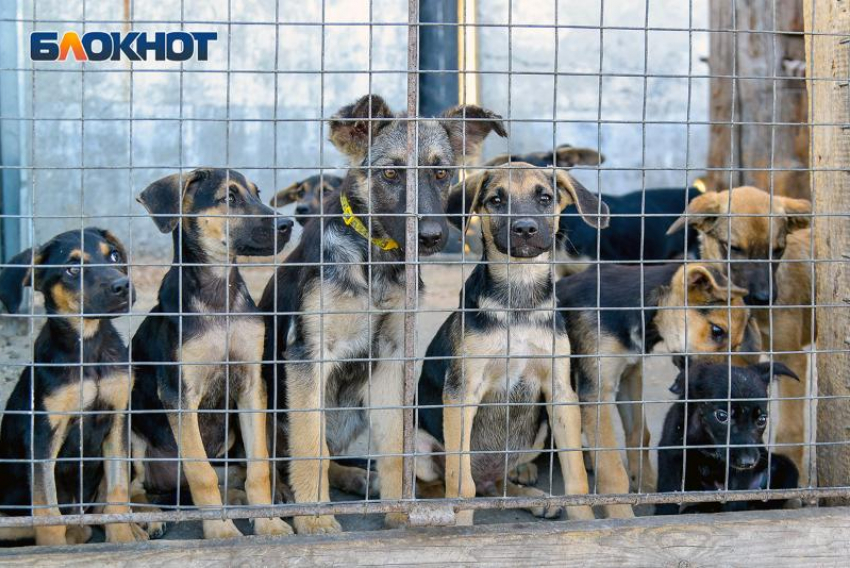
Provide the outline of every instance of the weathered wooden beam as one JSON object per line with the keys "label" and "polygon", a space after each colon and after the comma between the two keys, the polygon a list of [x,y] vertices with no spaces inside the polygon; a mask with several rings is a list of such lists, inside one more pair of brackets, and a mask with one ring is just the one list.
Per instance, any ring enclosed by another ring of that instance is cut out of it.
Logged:
{"label": "weathered wooden beam", "polygon": [[343,565],[347,566],[456,565],[497,566],[617,566],[623,568],[635,566],[757,566],[783,567],[846,565],[850,556],[850,507],[707,515],[691,515],[582,522],[553,522],[454,528],[378,531],[314,537],[249,537],[227,541],[159,541],[127,545],[97,544],[71,547],[0,550],[0,563],[4,566],[35,566],[146,565],[191,567],[212,565],[267,566]]}
{"label": "weathered wooden beam", "polygon": [[798,197],[809,196],[807,104],[806,100],[802,6],[802,0],[753,0],[746,2],[730,2],[726,0],[712,0],[710,7],[710,29],[739,31],[711,32],[709,63],[711,75],[710,132],[708,166],[734,170],[709,172],[706,178],[709,189],[721,189],[743,185],[754,185],[767,190],[772,187],[777,194]]}
{"label": "weathered wooden beam", "polygon": [[[844,0],[805,0],[806,31],[817,35],[807,36],[806,43],[812,138],[814,229],[818,258],[837,260],[817,264],[816,304],[821,305],[837,305],[850,298],[850,265],[845,256],[850,252],[850,133],[844,125],[850,123],[850,96],[847,85],[850,57],[850,8]],[[850,309],[817,309],[817,349],[829,352],[817,353],[819,399],[817,418],[817,440],[820,445],[817,452],[818,482],[821,487],[850,486],[850,398],[850,357],[845,339],[850,328]],[[830,214],[820,218],[816,214]]]}

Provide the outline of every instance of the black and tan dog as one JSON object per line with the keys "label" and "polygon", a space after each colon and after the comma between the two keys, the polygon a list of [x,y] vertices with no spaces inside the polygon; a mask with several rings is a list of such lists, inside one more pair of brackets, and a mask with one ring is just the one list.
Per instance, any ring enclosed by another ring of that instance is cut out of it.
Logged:
{"label": "black and tan dog", "polygon": [[[8,400],[0,429],[0,481],[3,487],[0,514],[9,516],[32,515],[39,517],[75,512],[97,501],[105,502],[103,513],[128,513],[129,492],[126,412],[133,382],[126,345],[110,319],[128,313],[135,296],[127,272],[127,256],[121,243],[109,232],[95,227],[61,233],[34,251],[26,250],[9,261],[14,265],[0,273],[0,296],[11,314],[17,312],[25,285],[42,293],[48,317],[34,344],[34,366],[23,371]],[[84,542],[90,534],[90,527],[55,525],[16,530],[0,529],[0,538],[6,541],[33,538],[38,545]],[[107,541],[124,542],[147,539],[147,534],[136,524],[118,523],[105,526]]]}
{"label": "black and tan dog", "polygon": [[[466,281],[461,297],[461,311],[451,314],[429,345],[418,386],[419,426],[437,441],[432,450],[445,451],[445,496],[471,498],[478,494],[543,497],[541,490],[517,485],[508,479],[509,471],[528,460],[528,451],[539,448],[547,433],[545,415],[550,419],[568,495],[587,494],[588,484],[581,451],[581,415],[576,394],[570,383],[570,345],[563,316],[554,310],[554,280],[550,263],[560,211],[574,203],[586,222],[603,228],[607,222],[607,209],[587,190],[562,170],[530,169],[530,164],[518,163],[476,173],[464,182],[473,188],[472,213],[481,216],[484,247],[483,258]],[[569,507],[569,518],[594,518],[590,506]],[[561,510],[539,508],[531,511],[539,516],[556,516]],[[472,511],[460,512],[458,524],[472,524]],[[434,472],[441,468],[419,466],[417,470]]]}
{"label": "black and tan dog", "polygon": [[[769,454],[764,445],[764,436],[768,421],[769,385],[774,377],[783,376],[799,380],[792,370],[781,363],[760,363],[744,367],[721,364],[698,364],[680,372],[671,390],[678,398],[667,413],[658,452],[659,479],[657,492],[788,489],[797,488],[799,471],[790,459],[778,454]],[[782,508],[786,500],[710,502],[681,506],[677,504],[663,504],[656,507],[656,514],[672,514],[694,512],[711,512]]]}
{"label": "black and tan dog", "polygon": [[773,195],[755,187],[739,187],[729,191],[707,193],[693,200],[682,218],[669,230],[672,234],[688,224],[699,232],[701,259],[714,262],[726,269],[734,281],[748,290],[746,300],[759,324],[764,349],[774,353],[773,361],[785,363],[802,381],[781,381],[777,387],[781,398],[776,433],[777,451],[792,458],[800,472],[801,483],[808,484],[808,468],[804,464],[806,410],[807,356],[803,349],[813,341],[812,316],[812,306],[812,234],[809,228],[812,206],[810,201]]}
{"label": "black and tan dog", "polygon": [[332,174],[315,175],[294,183],[277,192],[269,202],[272,207],[280,208],[295,202],[295,218],[298,223],[303,226],[321,211],[323,202],[330,199],[342,184],[343,178]]}
{"label": "black and tan dog", "polygon": [[[397,118],[379,96],[369,95],[340,110],[330,123],[330,141],[350,159],[351,167],[340,189],[339,198],[326,203],[324,222],[309,222],[300,243],[266,287],[260,307],[268,313],[265,360],[287,360],[287,364],[267,365],[264,370],[270,393],[276,388],[275,408],[297,411],[279,415],[278,447],[286,439],[292,460],[289,466],[289,483],[298,502],[328,502],[328,457],[342,453],[352,440],[370,424],[374,450],[381,456],[377,459],[381,499],[401,499],[402,475],[402,349],[405,276],[405,259],[406,192],[408,151],[406,122]],[[466,156],[474,156],[491,130],[506,136],[499,116],[474,106],[455,107],[436,119],[417,122],[418,251],[423,256],[443,249],[448,233],[444,207],[453,169]],[[296,530],[301,533],[337,532],[341,528],[333,516],[295,517]],[[390,527],[405,522],[405,515],[389,514],[385,520]],[[337,408],[345,410],[319,412],[320,408]]]}
{"label": "black and tan dog", "polygon": [[[642,375],[639,357],[654,350],[674,354],[717,354],[740,350],[752,351],[758,348],[758,332],[743,301],[746,290],[736,287],[718,270],[707,265],[691,263],[685,265],[603,265],[560,280],[555,288],[559,307],[563,309],[574,357],[572,372],[582,403],[582,422],[590,447],[599,493],[622,494],[629,492],[630,482],[641,487],[655,488],[655,481],[648,456],[649,432],[639,406],[642,395]],[[630,475],[626,472],[618,451],[605,448],[617,448],[611,412],[615,397],[625,432]],[[614,517],[633,516],[629,505],[610,505],[605,507],[607,514]]]}
{"label": "black and tan dog", "polygon": [[[289,239],[293,223],[290,219],[274,218],[274,211],[260,200],[257,187],[237,171],[219,169],[199,169],[188,173],[171,175],[148,186],[139,197],[161,232],[173,234],[174,261],[159,287],[158,302],[133,336],[132,353],[137,379],[132,397],[134,458],[160,458],[143,466],[145,488],[159,494],[174,490],[180,482],[178,471],[183,470],[195,506],[220,507],[222,503],[215,471],[208,460],[227,451],[234,437],[224,426],[228,416],[220,410],[237,406],[239,426],[248,463],[245,489],[251,506],[272,503],[266,434],[267,394],[260,370],[264,324],[235,263],[237,256],[268,256],[280,251]],[[203,522],[204,538],[227,538],[241,535],[231,520],[208,520]],[[291,528],[279,518],[253,520],[256,534],[291,534]],[[184,459],[178,469],[177,457]]]}

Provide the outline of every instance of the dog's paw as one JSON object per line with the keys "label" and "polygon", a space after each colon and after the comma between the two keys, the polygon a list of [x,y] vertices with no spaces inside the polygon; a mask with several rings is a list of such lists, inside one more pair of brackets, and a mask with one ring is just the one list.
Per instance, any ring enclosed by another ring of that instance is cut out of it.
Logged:
{"label": "dog's paw", "polygon": [[407,526],[408,522],[408,515],[404,513],[389,513],[385,515],[384,524],[386,528],[392,529],[399,528],[403,528]]}
{"label": "dog's paw", "polygon": [[318,516],[300,516],[294,517],[294,521],[295,529],[298,534],[325,534],[338,533],[342,532],[341,526],[332,515],[320,515]]}
{"label": "dog's paw", "polygon": [[143,523],[142,522],[140,526],[145,530],[148,535],[149,539],[158,539],[164,536],[166,528],[166,523],[159,521],[152,521],[154,522]]}
{"label": "dog's paw", "polygon": [[266,535],[279,536],[290,535],[294,532],[291,526],[281,519],[279,518],[258,518],[253,520],[254,534],[257,535]]}
{"label": "dog's paw", "polygon": [[92,535],[92,528],[87,525],[73,525],[67,527],[64,536],[64,542],[59,542],[56,544],[61,544],[65,543],[70,544],[82,544],[88,542]]}
{"label": "dog's paw", "polygon": [[514,483],[525,486],[536,486],[539,476],[537,464],[529,462],[530,463],[519,464],[509,472],[509,479]]}
{"label": "dog's paw", "polygon": [[224,539],[237,538],[242,536],[242,534],[235,525],[232,520],[226,519],[228,520],[212,520],[203,522],[203,533],[205,539]]}
{"label": "dog's paw", "polygon": [[527,510],[536,517],[547,519],[555,519],[560,518],[563,508],[556,505],[551,505],[547,506],[533,507]]}
{"label": "dog's paw", "polygon": [[118,523],[118,524],[105,525],[106,541],[112,543],[125,543],[130,542],[145,541],[149,539],[148,533],[135,523]]}

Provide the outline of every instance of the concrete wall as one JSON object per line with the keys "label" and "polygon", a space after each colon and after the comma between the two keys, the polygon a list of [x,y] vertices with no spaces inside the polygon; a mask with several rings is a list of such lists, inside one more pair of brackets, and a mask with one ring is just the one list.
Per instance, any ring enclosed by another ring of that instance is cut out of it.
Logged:
{"label": "concrete wall", "polygon": [[[706,76],[709,67],[699,59],[708,56],[708,33],[689,33],[687,29],[708,27],[708,0],[694,0],[692,17],[689,23],[689,2],[678,0],[606,0],[602,2],[582,0],[478,0],[479,38],[481,103],[521,122],[512,123],[510,140],[488,140],[486,152],[525,152],[549,148],[561,143],[599,148],[607,158],[602,173],[587,171],[576,174],[591,188],[601,184],[603,192],[618,194],[643,187],[645,167],[645,187],[679,186],[701,175],[707,153],[708,131],[706,125],[686,125],[686,121],[708,121],[708,79],[687,79],[688,74]],[[672,29],[645,32],[643,27]],[[643,120],[670,124],[640,124]],[[658,76],[644,80],[643,73]],[[556,21],[562,27],[556,31],[552,26]],[[506,24],[517,26],[509,33]],[[687,173],[680,168],[697,168]],[[551,75],[557,65],[557,79]]]}
{"label": "concrete wall", "polygon": [[[155,62],[64,63],[38,64],[35,70],[1,75],[4,85],[17,81],[19,115],[36,121],[2,121],[4,132],[19,128],[22,163],[22,192],[23,213],[37,217],[32,232],[37,243],[60,231],[94,223],[112,228],[138,253],[162,255],[171,245],[167,237],[159,234],[134,198],[148,183],[181,167],[228,164],[245,172],[270,196],[275,189],[317,172],[309,168],[340,166],[345,160],[326,142],[327,132],[317,120],[368,91],[379,92],[396,108],[404,108],[406,87],[406,0],[371,0],[373,22],[402,25],[334,25],[320,28],[322,1],[239,0],[228,15],[228,0],[183,0],[183,12],[188,20],[231,24],[185,24],[187,31],[218,30],[209,62],[170,63]],[[555,34],[552,28],[517,28],[511,33],[511,60],[506,27],[487,27],[479,30],[482,71],[515,71],[515,76],[483,74],[481,103],[510,118],[542,121],[512,123],[511,151],[537,150],[561,142],[601,147],[613,168],[684,167],[686,152],[693,167],[703,164],[707,136],[703,126],[646,125],[646,159],[641,158],[643,131],[641,124],[601,124],[594,121],[640,121],[646,100],[646,119],[671,121],[704,120],[707,109],[707,80],[693,80],[688,114],[688,80],[611,76],[598,77],[601,44],[603,73],[637,75],[644,71],[644,31],[604,30],[602,43],[598,29],[571,29],[558,32],[558,81],[549,75],[528,75],[519,72],[550,73],[555,69]],[[688,32],[651,32],[647,46],[650,73],[688,74]],[[133,1],[133,20],[166,22],[134,25],[140,31],[179,29],[181,2]],[[324,0],[326,22],[368,23],[369,0]],[[110,20],[112,24],[87,24],[86,29],[121,31],[125,0],[102,0],[86,3],[87,20]],[[605,26],[643,26],[645,2],[605,0]],[[688,27],[687,1],[652,0],[648,22],[653,26]],[[514,0],[513,24],[550,24],[556,20],[552,0]],[[558,0],[558,23],[599,26],[598,2]],[[82,0],[37,0],[36,19],[82,20]],[[603,190],[616,194],[642,185],[640,170],[602,172]],[[507,24],[508,0],[480,0],[478,19],[483,24]],[[685,173],[669,170],[646,173],[647,186],[685,184]],[[19,34],[20,66],[29,68],[28,39],[32,23],[2,28]],[[693,33],[693,73],[703,73],[708,38]],[[694,0],[694,26],[706,25],[706,0]],[[37,29],[84,31],[82,25],[39,23]],[[32,0],[19,0],[18,17],[33,18]],[[493,154],[508,147],[505,141],[490,141],[486,151]],[[28,220],[19,227],[23,244],[29,242],[31,227]],[[595,188],[596,172],[582,172],[583,180]],[[303,24],[273,26],[277,4],[279,21]],[[553,139],[552,116],[561,121]]]}

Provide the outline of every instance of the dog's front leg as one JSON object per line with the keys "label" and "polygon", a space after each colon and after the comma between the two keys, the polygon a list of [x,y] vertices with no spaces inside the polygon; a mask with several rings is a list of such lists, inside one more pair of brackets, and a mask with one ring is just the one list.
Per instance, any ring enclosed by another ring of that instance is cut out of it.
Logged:
{"label": "dog's front leg", "polygon": [[[262,380],[260,366],[256,364],[245,365],[242,387],[237,396],[237,402],[241,432],[247,460],[247,475],[245,485],[249,505],[270,505],[272,501],[270,466],[266,435],[266,424],[267,396],[265,384]],[[280,518],[257,518],[253,520],[255,534],[266,535],[279,535],[292,534],[292,528]],[[261,351],[257,356],[257,361],[262,357]]]}
{"label": "dog's front leg", "polygon": [[[381,500],[399,500],[402,496],[403,474],[403,381],[403,363],[400,359],[402,354],[400,349],[389,349],[381,352],[382,358],[375,366],[371,380],[371,385],[367,385],[367,402],[372,442],[378,453],[377,464]],[[403,513],[388,513],[385,517],[385,525],[392,528],[403,526],[407,521],[407,515]]]}
{"label": "dog's front leg", "polygon": [[[461,363],[465,369],[463,373],[450,370],[445,385],[443,395],[443,431],[445,443],[445,471],[446,497],[450,499],[456,498],[471,499],[476,496],[476,488],[472,472],[472,462],[470,453],[472,428],[478,407],[486,391],[484,369],[488,360],[480,359],[467,359]],[[473,510],[457,511],[456,524],[460,526],[471,526],[473,522]]]}
{"label": "dog's front leg", "polygon": [[[201,394],[198,388],[191,388],[203,384],[206,372],[203,366],[188,365],[183,368],[183,380],[185,385],[181,413],[168,413],[168,418],[175,438],[178,442],[183,471],[187,479],[194,504],[202,508],[222,508],[222,501],[218,486],[218,478],[207,456],[200,430],[198,411]],[[203,521],[204,538],[209,539],[234,538],[242,535],[231,519]]]}
{"label": "dog's front leg", "polygon": [[[611,407],[615,398],[616,383],[621,375],[625,364],[622,358],[602,358],[598,368],[595,357],[586,357],[579,360],[577,364],[582,365],[582,376],[579,382],[581,391],[581,403],[588,403],[581,406],[582,421],[590,446],[591,461],[596,475],[598,491],[602,494],[627,494],[629,490],[629,478],[617,448]],[[631,505],[616,504],[603,506],[609,518],[632,518],[634,514]]]}
{"label": "dog's front leg", "polygon": [[[328,469],[330,456],[327,444],[324,421],[322,415],[322,391],[331,363],[308,362],[288,364],[286,379],[287,383],[289,434],[289,448],[291,457],[289,482],[297,503],[330,503]],[[295,529],[300,534],[337,533],[343,530],[333,515],[294,516]]]}
{"label": "dog's front leg", "polygon": [[[570,349],[568,339],[557,339],[557,355],[565,357],[555,361],[549,373],[544,373],[541,385],[550,419],[564,481],[566,495],[588,495],[588,481],[581,450],[582,431],[581,424],[581,414],[578,397],[570,384],[569,359]],[[567,514],[570,519],[595,519],[591,506],[567,506]]]}
{"label": "dog's front leg", "polygon": [[643,375],[640,363],[629,366],[625,371],[617,393],[617,407],[622,423],[625,435],[626,451],[630,481],[630,488],[635,491],[654,492],[656,488],[657,480],[649,455],[650,436],[643,405],[638,403],[643,400]]}
{"label": "dog's front leg", "polygon": [[[55,478],[56,459],[67,434],[70,416],[66,414],[48,416],[45,420],[49,421],[49,426],[45,423],[40,426],[50,430],[49,438],[49,444],[45,447],[37,445],[33,448],[33,455],[38,461],[34,467],[35,477],[33,481],[33,516],[60,516]],[[56,525],[54,526],[35,526],[36,545],[66,545],[66,525]],[[52,410],[64,412],[73,411],[72,404],[65,408]],[[36,427],[39,427],[40,420],[36,417]]]}

